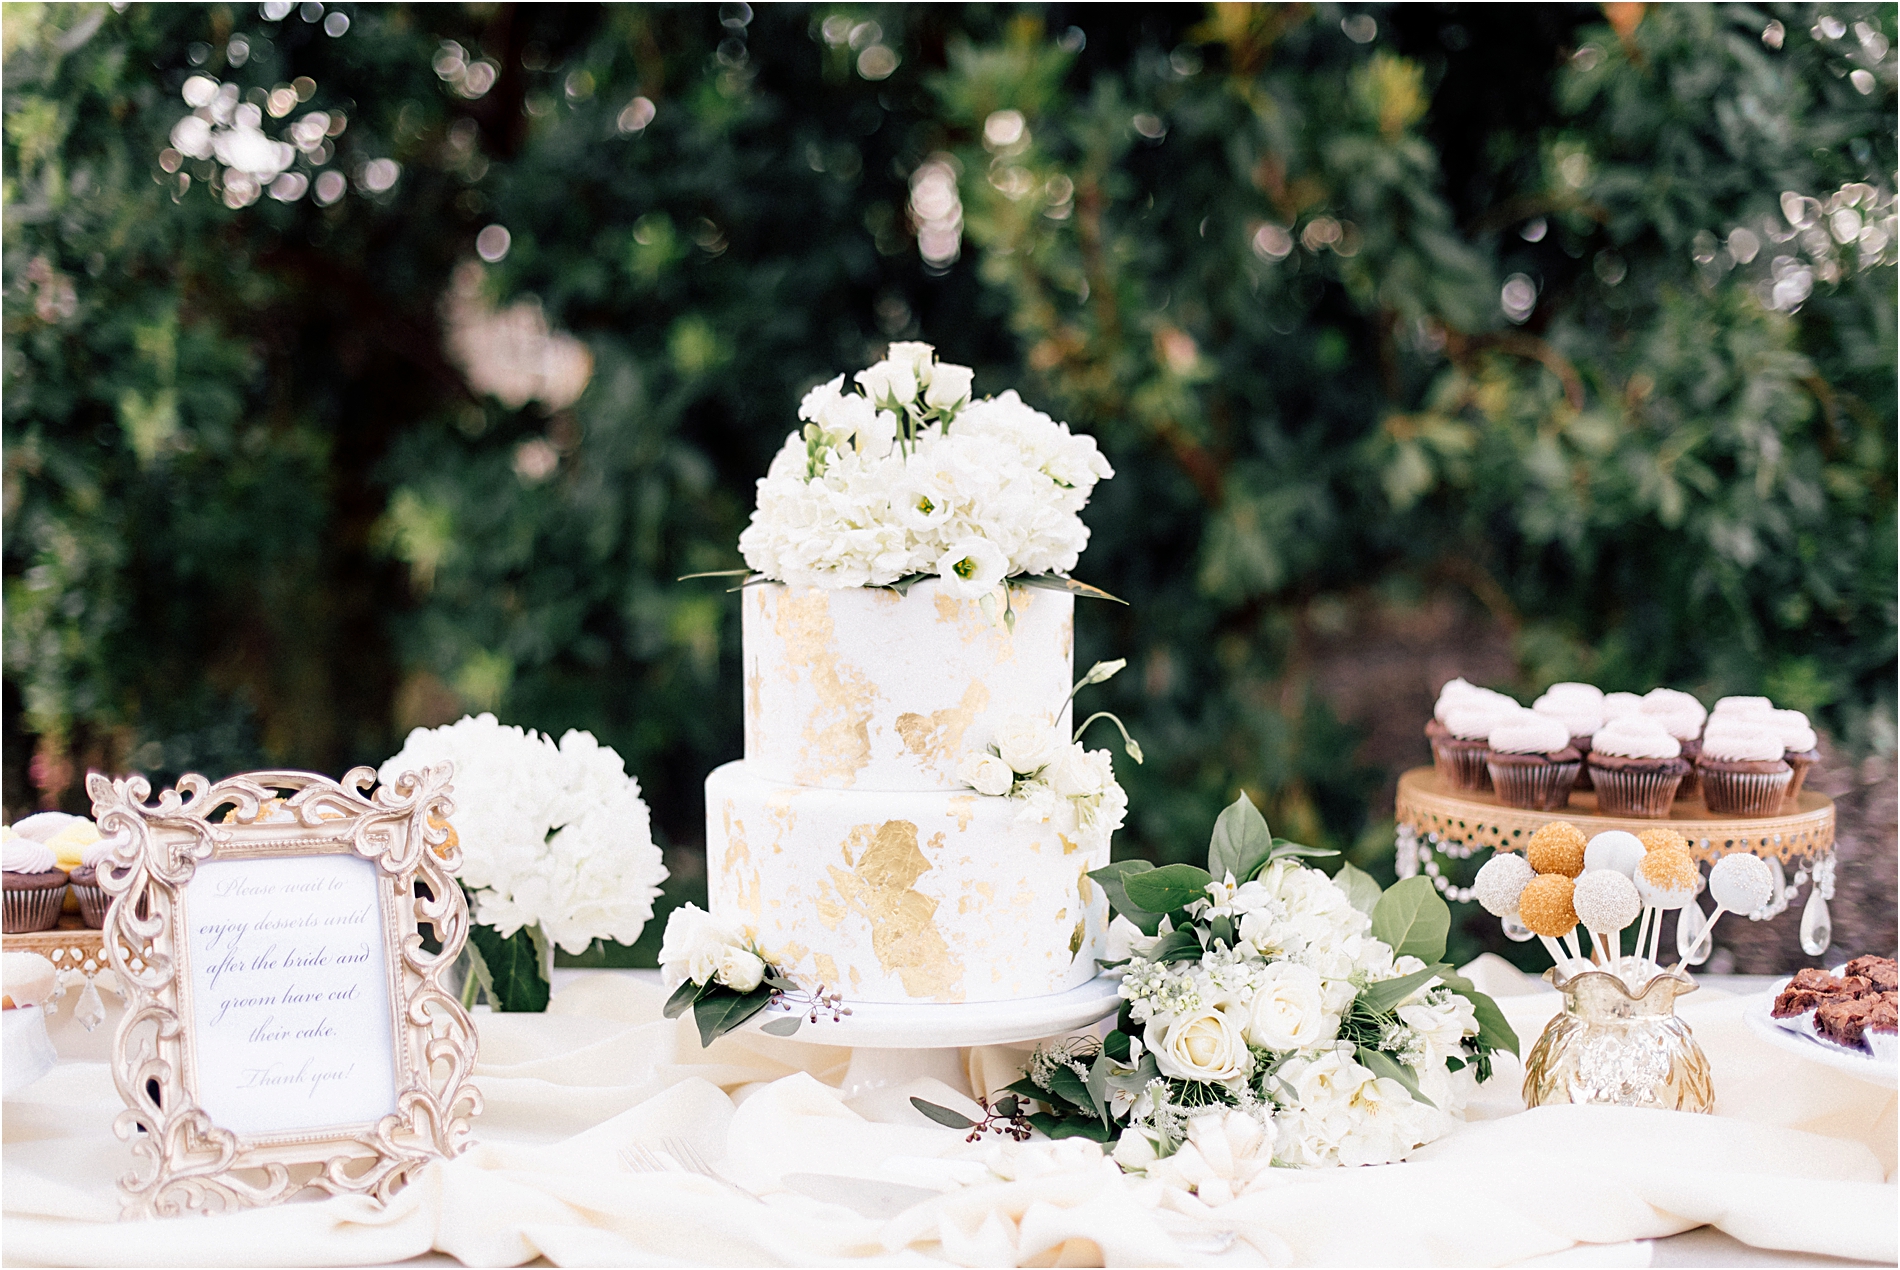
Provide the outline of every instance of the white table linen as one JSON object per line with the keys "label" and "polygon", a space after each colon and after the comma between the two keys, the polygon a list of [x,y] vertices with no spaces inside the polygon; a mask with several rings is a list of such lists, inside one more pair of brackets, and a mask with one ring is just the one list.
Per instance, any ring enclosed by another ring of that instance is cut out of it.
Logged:
{"label": "white table linen", "polygon": [[[66,1023],[54,1029],[65,1060],[48,1076],[4,1104],[0,1252],[9,1265],[380,1265],[435,1252],[480,1265],[711,1264],[1505,1264],[1657,1238],[1709,1224],[1752,1246],[1896,1262],[1895,1094],[1766,1047],[1742,1023],[1744,998],[1700,991],[1679,1004],[1711,1060],[1718,1103],[1714,1117],[1584,1106],[1522,1109],[1520,1066],[1507,1055],[1463,1126],[1399,1166],[1307,1172],[1271,1169],[1246,1193],[1220,1208],[1118,1171],[1091,1143],[975,1143],[924,1120],[906,1104],[910,1093],[975,1112],[965,1093],[928,1078],[846,1102],[837,1089],[850,1055],[842,1049],[756,1035],[727,1037],[703,1052],[689,1021],[660,1019],[661,991],[648,975],[606,972],[562,977],[548,1015],[482,1015],[478,1083],[488,1104],[470,1152],[431,1168],[386,1208],[353,1196],[223,1216],[121,1225],[114,1180],[132,1160],[109,1126],[120,1108],[106,1065],[106,1028],[88,1037]],[[816,1172],[921,1187],[939,1194],[881,1221],[786,1189],[783,1177]],[[1469,969],[1499,1000],[1527,1048],[1559,1004],[1556,994],[1490,958]],[[684,1138],[730,1180],[629,1170],[628,1148]],[[1021,1047],[969,1050],[972,1083],[993,1087],[1015,1078]]]}

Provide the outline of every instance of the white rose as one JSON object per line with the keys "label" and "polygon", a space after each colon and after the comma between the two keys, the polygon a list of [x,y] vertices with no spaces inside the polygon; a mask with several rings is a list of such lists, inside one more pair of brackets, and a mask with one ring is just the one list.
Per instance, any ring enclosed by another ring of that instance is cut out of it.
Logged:
{"label": "white rose", "polygon": [[1001,758],[987,753],[967,754],[959,765],[957,772],[958,778],[986,796],[1002,796],[1008,794],[1015,781],[1015,772]]}
{"label": "white rose", "polygon": [[941,362],[931,370],[928,389],[925,394],[925,404],[940,410],[951,410],[963,404],[969,398],[974,373],[971,368]]}
{"label": "white rose", "polygon": [[912,402],[917,395],[918,385],[916,373],[912,367],[884,361],[856,374],[856,382],[863,387],[867,396],[880,405],[892,402],[902,405]]}
{"label": "white rose", "polygon": [[1030,775],[1042,769],[1057,757],[1063,745],[1062,739],[1053,727],[1039,718],[1022,714],[1011,714],[1002,721],[993,739],[1003,761],[1015,772]]}
{"label": "white rose", "polygon": [[932,363],[934,348],[931,344],[917,341],[894,342],[888,346],[885,359],[886,363],[908,369],[919,382],[930,382],[934,373]]}
{"label": "white rose", "polygon": [[1399,1005],[1395,1012],[1401,1021],[1414,1030],[1425,1045],[1428,1057],[1435,1063],[1461,1054],[1464,1036],[1477,1032],[1474,1007],[1463,995],[1451,994],[1449,998],[1436,1004],[1417,1002]]}
{"label": "white rose", "polygon": [[1155,1141],[1142,1131],[1131,1128],[1122,1133],[1112,1154],[1115,1163],[1125,1172],[1143,1172],[1154,1165],[1160,1158]]}
{"label": "white rose", "polygon": [[1251,1069],[1251,1058],[1240,1029],[1226,1014],[1218,1010],[1206,1010],[1199,1013],[1179,1018],[1168,1024],[1164,1035],[1153,1049],[1158,1067],[1164,1075],[1187,1080],[1222,1082],[1243,1078]]}
{"label": "white rose", "polygon": [[686,979],[702,985],[719,971],[728,947],[744,942],[739,931],[688,902],[669,916],[659,956],[666,984],[671,989]]}
{"label": "white rose", "polygon": [[720,961],[717,976],[719,982],[741,994],[748,993],[757,988],[763,980],[765,964],[761,958],[744,948],[736,946],[728,946],[724,951]]}
{"label": "white rose", "polygon": [[[1081,745],[1072,743],[1059,752],[1050,767],[1049,780],[1057,792],[1066,797],[1087,797],[1100,793],[1106,786],[1111,776]],[[1095,751],[1105,757],[1106,751]]]}
{"label": "white rose", "polygon": [[1283,960],[1267,967],[1258,985],[1250,1007],[1245,1035],[1252,1044],[1276,1051],[1311,1049],[1327,1043],[1337,1034],[1338,1018],[1326,1012],[1322,979],[1313,969]]}
{"label": "white rose", "polygon": [[935,569],[948,593],[956,598],[975,599],[988,595],[1003,580],[1009,569],[1009,561],[1002,551],[985,537],[969,536],[958,540],[938,560]]}

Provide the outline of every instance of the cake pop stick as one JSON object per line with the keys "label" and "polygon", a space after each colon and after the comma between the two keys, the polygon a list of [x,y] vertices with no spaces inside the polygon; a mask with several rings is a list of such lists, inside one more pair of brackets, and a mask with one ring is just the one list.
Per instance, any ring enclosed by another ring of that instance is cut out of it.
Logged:
{"label": "cake pop stick", "polygon": [[1709,879],[1709,890],[1717,906],[1683,960],[1691,965],[1705,955],[1703,950],[1711,943],[1713,930],[1720,917],[1727,912],[1752,913],[1766,905],[1773,894],[1773,878],[1767,864],[1751,853],[1739,850],[1724,856],[1712,866]]}

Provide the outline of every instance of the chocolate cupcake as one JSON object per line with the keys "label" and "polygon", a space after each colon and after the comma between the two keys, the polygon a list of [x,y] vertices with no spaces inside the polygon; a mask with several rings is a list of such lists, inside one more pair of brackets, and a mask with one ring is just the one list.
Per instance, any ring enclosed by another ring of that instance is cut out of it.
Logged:
{"label": "chocolate cupcake", "polygon": [[1723,722],[1705,736],[1698,763],[1708,810],[1715,815],[1768,816],[1778,812],[1792,780],[1792,766],[1783,760],[1784,746],[1780,735],[1766,727],[1739,722]]}
{"label": "chocolate cupcake", "polygon": [[1489,731],[1501,712],[1488,704],[1449,706],[1435,722],[1439,724],[1437,736],[1428,726],[1437,774],[1452,789],[1471,792],[1489,791],[1493,785],[1486,763]]}
{"label": "chocolate cupcake", "polygon": [[0,847],[0,928],[7,934],[29,933],[51,929],[56,925],[66,894],[68,874],[56,867],[54,852],[44,844],[18,834],[11,834]]}
{"label": "chocolate cupcake", "polygon": [[1592,749],[1588,760],[1601,814],[1656,818],[1667,817],[1689,765],[1681,756],[1681,745],[1657,718],[1637,711],[1608,720],[1592,737]]}
{"label": "chocolate cupcake", "polygon": [[1697,797],[1700,792],[1695,765],[1708,712],[1693,695],[1673,689],[1655,688],[1643,697],[1643,711],[1657,718],[1679,743],[1681,758],[1691,767],[1677,788],[1676,801],[1685,801]]}
{"label": "chocolate cupcake", "polygon": [[1792,768],[1792,776],[1784,801],[1791,804],[1800,792],[1809,769],[1818,761],[1818,738],[1804,713],[1793,710],[1775,710],[1769,717],[1768,726],[1778,733],[1784,747],[1782,758]]}
{"label": "chocolate cupcake", "polygon": [[1527,709],[1498,719],[1489,733],[1487,767],[1500,802],[1508,806],[1536,810],[1557,810],[1566,806],[1581,763],[1578,751],[1570,744],[1569,728],[1560,720]]}
{"label": "chocolate cupcake", "polygon": [[1587,761],[1591,746],[1591,738],[1604,721],[1601,711],[1602,693],[1585,685],[1557,684],[1536,700],[1531,708],[1538,713],[1554,718],[1565,724],[1570,734],[1570,745],[1579,752],[1580,764],[1574,788],[1585,791],[1593,788],[1587,768]]}

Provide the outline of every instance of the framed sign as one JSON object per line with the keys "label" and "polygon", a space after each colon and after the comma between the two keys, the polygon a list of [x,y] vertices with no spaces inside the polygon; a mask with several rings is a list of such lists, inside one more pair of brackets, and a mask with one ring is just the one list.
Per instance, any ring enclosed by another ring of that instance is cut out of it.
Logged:
{"label": "framed sign", "polygon": [[114,1128],[133,1143],[138,1166],[120,1180],[128,1217],[213,1212],[280,1202],[307,1189],[388,1197],[425,1163],[463,1150],[482,1100],[470,1081],[477,1041],[469,1018],[444,982],[468,935],[467,901],[453,878],[460,856],[449,826],[451,769],[443,764],[375,789],[372,769],[354,768],[340,783],[307,772],[259,772],[218,781],[190,774],[152,801],[146,779],[88,776],[94,819],[114,845],[97,878],[111,898],[103,932],[108,955],[128,994],[114,1045],[114,1079],[127,1106]]}

